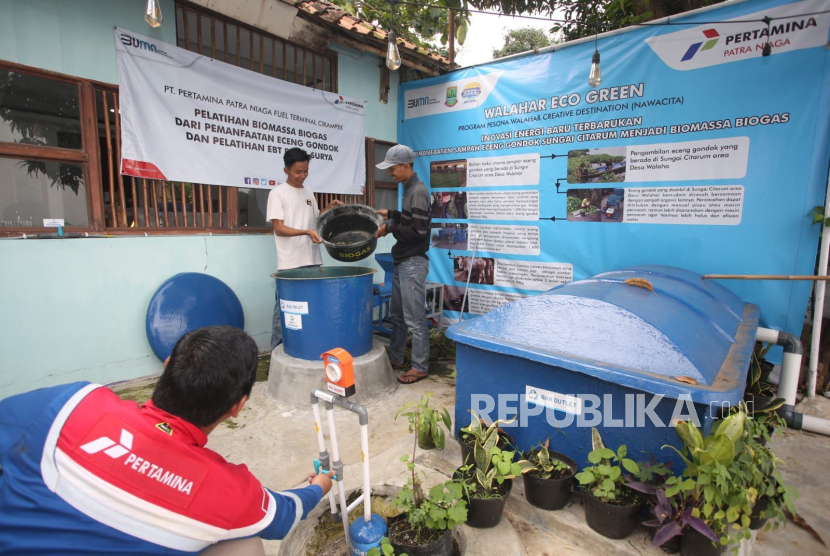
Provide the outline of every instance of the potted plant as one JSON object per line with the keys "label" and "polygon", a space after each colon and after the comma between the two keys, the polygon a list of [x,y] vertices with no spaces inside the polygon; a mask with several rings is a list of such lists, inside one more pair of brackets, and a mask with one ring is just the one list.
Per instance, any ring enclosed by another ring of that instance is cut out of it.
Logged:
{"label": "potted plant", "polygon": [[669,446],[680,454],[687,466],[682,478],[677,477],[666,490],[666,495],[670,497],[682,492],[686,494],[683,513],[686,519],[673,530],[675,534],[684,533],[681,543],[681,553],[685,556],[705,556],[722,554],[728,545],[749,536],[748,524],[750,520],[751,500],[744,483],[736,478],[746,471],[743,462],[736,463],[736,457],[745,447],[742,440],[745,430],[745,413],[739,411],[718,422],[710,435],[704,438],[696,427],[688,422],[677,423],[676,430],[684,445],[682,451]]}
{"label": "potted plant", "polygon": [[462,456],[462,464],[465,465],[473,463],[472,455],[474,446],[477,444],[483,446],[487,436],[493,429],[497,435],[496,446],[503,450],[513,446],[512,438],[503,430],[498,427],[498,423],[509,423],[514,421],[515,417],[509,421],[499,420],[489,426],[472,410],[469,410],[472,415],[471,424],[467,427],[460,429],[459,440]]}
{"label": "potted plant", "polygon": [[512,489],[512,479],[522,474],[525,469],[533,465],[524,460],[514,461],[516,452],[501,449],[496,445],[499,439],[498,425],[502,420],[497,420],[484,431],[480,430],[480,422],[473,413],[473,420],[476,425],[471,426],[480,434],[481,442],[477,439],[473,447],[472,462],[459,468],[454,475],[462,482],[469,510],[467,524],[472,527],[482,528],[495,527],[500,521],[506,501]]}
{"label": "potted plant", "polygon": [[644,501],[640,493],[628,487],[622,473],[623,469],[633,474],[639,473],[640,469],[637,463],[626,457],[627,449],[625,445],[620,445],[616,452],[604,446],[597,428],[592,428],[593,449],[588,455],[588,459],[593,465],[585,468],[575,475],[584,492],[584,504],[586,521],[591,528],[604,536],[614,539],[622,539],[630,535],[637,526],[639,513]]}
{"label": "potted plant", "polygon": [[645,495],[645,503],[654,519],[642,523],[650,529],[654,546],[657,546],[666,553],[673,554],[680,551],[680,537],[668,534],[672,531],[671,522],[678,522],[683,523],[684,498],[679,495],[668,497],[665,492],[675,481],[670,465],[657,462],[652,455],[650,461],[640,466],[640,471],[635,475],[626,477],[626,485]]}
{"label": "potted plant", "polygon": [[530,450],[523,455],[524,459],[532,465],[526,467],[522,475],[524,483],[526,499],[534,506],[547,510],[556,510],[564,507],[569,498],[574,477],[577,471],[577,466],[575,462],[563,454],[556,452],[549,451],[550,438],[544,444]]}
{"label": "potted plant", "polygon": [[443,424],[447,431],[451,430],[451,420],[447,409],[443,406],[438,409],[430,407],[431,392],[427,392],[419,401],[411,401],[406,404],[397,412],[396,417],[403,415],[407,417],[409,424],[409,432],[417,432],[418,447],[425,450],[435,448],[443,449],[445,445],[445,434],[440,425]]}

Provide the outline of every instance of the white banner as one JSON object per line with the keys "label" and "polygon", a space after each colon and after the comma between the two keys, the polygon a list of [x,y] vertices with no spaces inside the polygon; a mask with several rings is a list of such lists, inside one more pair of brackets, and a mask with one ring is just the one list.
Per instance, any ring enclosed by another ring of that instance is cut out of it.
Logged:
{"label": "white banner", "polygon": [[286,82],[218,61],[133,32],[115,28],[115,38],[119,73],[122,146],[122,174],[147,178],[241,187],[270,188],[285,180],[283,154],[289,148],[300,147],[312,155],[309,176],[305,183],[312,191],[361,195],[365,182],[364,132],[365,120],[364,101]]}

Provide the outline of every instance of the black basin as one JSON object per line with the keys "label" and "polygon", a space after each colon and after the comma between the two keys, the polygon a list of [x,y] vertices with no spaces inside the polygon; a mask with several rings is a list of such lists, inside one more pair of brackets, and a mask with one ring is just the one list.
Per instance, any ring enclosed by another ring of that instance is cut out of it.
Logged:
{"label": "black basin", "polygon": [[374,209],[365,205],[354,204],[333,208],[321,214],[318,218],[316,224],[317,232],[330,256],[336,260],[344,262],[354,262],[362,260],[370,256],[375,250],[377,243],[375,234],[382,223],[381,217],[375,213]]}

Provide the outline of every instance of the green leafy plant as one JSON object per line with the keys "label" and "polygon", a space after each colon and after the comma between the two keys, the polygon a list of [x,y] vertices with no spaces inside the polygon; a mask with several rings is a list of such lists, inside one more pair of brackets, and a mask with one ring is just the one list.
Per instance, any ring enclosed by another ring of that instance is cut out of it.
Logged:
{"label": "green leafy plant", "polygon": [[813,211],[811,215],[813,224],[820,223],[824,226],[830,226],[830,217],[825,217],[825,206],[814,206]]}
{"label": "green leafy plant", "polygon": [[442,406],[438,409],[430,407],[431,392],[427,392],[419,401],[410,401],[398,410],[395,419],[402,415],[408,418],[410,432],[417,432],[419,444],[423,449],[432,444],[440,449],[444,449],[446,436],[441,424],[449,431],[451,427],[451,418],[446,408]]}
{"label": "green leafy plant", "polygon": [[[640,466],[633,460],[626,457],[628,448],[624,445],[620,445],[616,452],[603,446],[589,452],[588,459],[594,465],[584,468],[576,477],[580,485],[588,488],[593,496],[602,501],[609,503],[625,503],[629,502],[633,492],[626,485],[622,473],[623,469],[633,474],[639,474]],[[593,429],[597,437],[600,433]]]}
{"label": "green leafy plant", "polygon": [[718,538],[721,545],[729,544],[733,535],[737,538],[748,535],[753,493],[746,491],[746,486],[734,476],[741,473],[742,467],[734,464],[736,457],[744,447],[743,436],[745,431],[746,413],[738,412],[718,422],[710,435],[704,437],[694,425],[688,422],[677,423],[676,430],[684,445],[683,451],[667,446],[679,453],[687,466],[682,479],[678,478],[666,489],[666,495],[670,497],[683,491],[689,495],[689,508],[693,517],[703,520],[712,532],[710,539]]}
{"label": "green leafy plant", "polygon": [[392,502],[394,506],[401,508],[405,513],[411,535],[415,540],[416,544],[425,544],[434,540],[446,530],[451,529],[466,522],[467,518],[467,504],[463,498],[464,488],[459,480],[451,480],[435,485],[425,495],[422,483],[415,470],[415,465],[407,454],[400,458],[407,466],[411,474],[410,478]]}
{"label": "green leafy plant", "polygon": [[524,459],[531,464],[524,469],[523,473],[529,473],[541,479],[559,478],[563,478],[567,476],[571,473],[571,469],[568,464],[551,456],[549,450],[550,439],[548,438],[544,444],[530,450],[524,454]]}
{"label": "green leafy plant", "polygon": [[473,446],[477,444],[483,446],[491,436],[495,439],[495,445],[502,447],[506,447],[506,445],[512,445],[512,441],[509,437],[498,425],[502,423],[508,424],[513,422],[515,418],[508,420],[498,420],[488,426],[473,410],[469,410],[472,415],[470,426],[460,429],[460,435],[462,440],[469,445]]}
{"label": "green leafy plant", "polygon": [[388,537],[384,537],[381,539],[381,543],[380,547],[376,547],[372,548],[367,552],[367,556],[408,556],[407,553],[396,554],[394,548],[392,547],[390,539]]}
{"label": "green leafy plant", "polygon": [[758,396],[768,396],[772,395],[771,385],[762,380],[762,364],[767,353],[773,344],[765,344],[758,342],[753,351],[751,358],[749,370],[747,377],[747,384],[746,393]]}

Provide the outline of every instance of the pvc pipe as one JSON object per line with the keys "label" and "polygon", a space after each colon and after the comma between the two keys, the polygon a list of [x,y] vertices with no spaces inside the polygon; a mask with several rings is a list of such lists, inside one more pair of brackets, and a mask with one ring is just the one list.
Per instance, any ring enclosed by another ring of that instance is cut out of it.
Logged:
{"label": "pvc pipe", "polygon": [[363,502],[365,496],[365,492],[363,492],[360,496],[351,503],[347,508],[347,513],[351,513],[359,504]]}
{"label": "pvc pipe", "polygon": [[330,402],[326,402],[326,409],[330,438],[332,446],[333,467],[337,469],[337,474],[338,492],[346,545],[350,546],[348,510],[343,482],[342,462],[340,460],[335,427],[333,410],[333,406]]}
{"label": "pvc pipe", "polygon": [[369,463],[369,445],[368,424],[362,424],[360,427],[362,455],[363,460],[362,464],[363,478],[363,492],[362,496],[366,498],[364,506],[364,522],[371,522],[371,489]]}
{"label": "pvc pipe", "polygon": [[784,354],[780,379],[778,387],[778,396],[785,399],[785,404],[777,410],[778,415],[785,421],[788,427],[794,430],[805,430],[823,435],[830,436],[830,420],[824,419],[802,414],[795,411],[796,396],[801,366],[803,349],[799,338],[786,332],[762,328],[758,328],[756,334],[757,341],[773,343],[784,347]]}
{"label": "pvc pipe", "polygon": [[[320,414],[319,409],[319,404],[314,393],[312,393],[312,406],[318,442],[318,449],[323,471],[330,471],[329,455],[325,446],[324,436],[322,431]],[[334,483],[329,491],[328,496],[332,516],[332,520],[336,523],[342,518],[338,509],[335,497],[335,487]]]}
{"label": "pvc pipe", "polygon": [[758,327],[756,335],[756,340],[765,343],[777,344],[778,342],[779,331],[765,328]]}
{"label": "pvc pipe", "polygon": [[802,358],[802,353],[795,354],[785,352],[783,358],[782,369],[778,386],[778,397],[784,398],[787,405],[795,406]]}
{"label": "pvc pipe", "polygon": [[810,432],[820,434],[826,436],[830,436],[830,420],[824,419],[802,414],[802,422],[801,429]]}
{"label": "pvc pipe", "polygon": [[[819,359],[819,352],[826,286],[824,281],[817,281],[815,285],[814,296],[813,326],[812,330],[810,356],[807,378],[806,397],[815,397],[817,383],[817,371]],[[822,222],[822,231],[817,274],[823,276],[827,276],[828,262],[828,250],[830,246],[830,231]],[[830,174],[828,174],[824,215],[830,215]]]}

